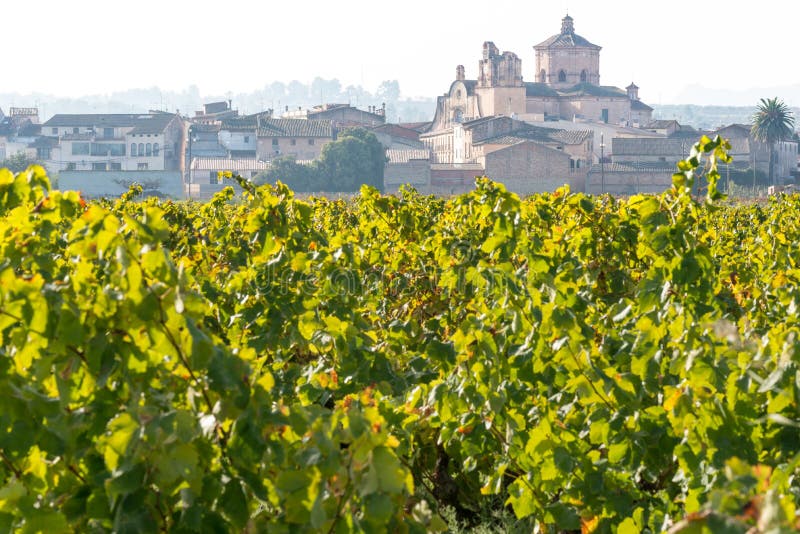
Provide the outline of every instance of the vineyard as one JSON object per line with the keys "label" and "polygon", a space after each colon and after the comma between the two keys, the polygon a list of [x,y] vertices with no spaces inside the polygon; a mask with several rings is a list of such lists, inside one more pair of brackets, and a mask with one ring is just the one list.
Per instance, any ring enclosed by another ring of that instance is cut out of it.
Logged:
{"label": "vineyard", "polygon": [[[794,532],[800,516],[800,196],[779,196],[764,204],[726,204],[715,188],[716,162],[727,159],[724,141],[703,139],[673,178],[674,187],[660,196],[594,197],[563,190],[522,199],[487,179],[477,179],[473,192],[449,199],[422,196],[409,189],[390,197],[365,186],[355,200],[296,199],[286,186],[246,187],[240,200],[228,188],[206,204],[136,199],[134,189],[116,201],[85,202],[77,192],[52,191],[41,167],[0,177],[0,532],[405,532],[454,531],[561,533]],[[701,176],[708,184],[705,200],[691,195]]]}

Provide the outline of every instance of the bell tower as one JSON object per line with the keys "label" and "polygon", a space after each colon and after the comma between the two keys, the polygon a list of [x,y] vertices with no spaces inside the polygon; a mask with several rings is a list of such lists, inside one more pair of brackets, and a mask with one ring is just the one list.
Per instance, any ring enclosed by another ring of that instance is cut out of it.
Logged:
{"label": "bell tower", "polygon": [[536,64],[536,82],[545,83],[557,89],[567,89],[578,84],[587,83],[599,86],[600,79],[599,70],[599,54],[601,47],[593,44],[575,32],[574,18],[567,14],[562,20],[560,33],[535,46]]}

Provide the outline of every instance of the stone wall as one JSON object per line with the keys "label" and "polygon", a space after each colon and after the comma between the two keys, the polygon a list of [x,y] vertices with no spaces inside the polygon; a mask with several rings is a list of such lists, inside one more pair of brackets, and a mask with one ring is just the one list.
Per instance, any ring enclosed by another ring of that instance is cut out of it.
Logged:
{"label": "stone wall", "polygon": [[562,151],[554,149],[532,142],[523,142],[488,153],[484,156],[486,173],[489,178],[505,184],[509,190],[522,195],[540,192],[552,191],[566,184],[570,185],[573,189],[582,190],[586,175],[570,171],[570,156]]}
{"label": "stone wall", "polygon": [[431,176],[431,169],[430,162],[426,160],[414,160],[404,163],[387,163],[384,172],[384,192],[389,193],[397,192],[401,185],[406,184],[413,186],[421,193],[426,193],[430,190]]}

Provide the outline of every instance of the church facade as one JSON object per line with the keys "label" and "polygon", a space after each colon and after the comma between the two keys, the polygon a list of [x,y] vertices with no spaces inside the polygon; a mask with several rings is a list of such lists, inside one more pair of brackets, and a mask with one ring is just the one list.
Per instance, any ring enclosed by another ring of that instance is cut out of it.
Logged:
{"label": "church facade", "polygon": [[533,82],[523,81],[521,59],[513,52],[501,52],[493,42],[484,42],[476,80],[466,79],[464,65],[456,67],[456,77],[447,93],[439,97],[431,132],[446,130],[459,123],[491,116],[502,115],[525,121],[562,120],[596,122],[636,127],[650,123],[653,109],[640,101],[637,86],[633,83],[624,90],[617,87],[600,85],[600,47],[575,33],[573,18],[568,15],[562,20],[561,32],[535,46],[536,69]]}

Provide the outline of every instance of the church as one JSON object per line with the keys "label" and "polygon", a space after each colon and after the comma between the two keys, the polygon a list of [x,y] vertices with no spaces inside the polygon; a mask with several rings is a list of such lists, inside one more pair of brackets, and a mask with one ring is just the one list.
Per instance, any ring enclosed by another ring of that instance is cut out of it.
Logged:
{"label": "church", "polygon": [[476,80],[466,79],[464,65],[456,67],[456,77],[447,93],[439,97],[431,131],[447,130],[457,124],[486,117],[502,115],[523,121],[534,122],[553,120],[564,120],[580,122],[594,122],[633,127],[643,126],[651,122],[653,109],[639,100],[637,86],[632,83],[625,90],[612,86],[600,85],[600,48],[575,32],[573,18],[568,15],[563,18],[560,32],[534,47],[536,61],[535,82],[523,82],[522,61],[515,53],[507,51],[501,52],[493,42],[484,42]]}

